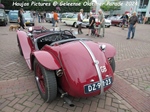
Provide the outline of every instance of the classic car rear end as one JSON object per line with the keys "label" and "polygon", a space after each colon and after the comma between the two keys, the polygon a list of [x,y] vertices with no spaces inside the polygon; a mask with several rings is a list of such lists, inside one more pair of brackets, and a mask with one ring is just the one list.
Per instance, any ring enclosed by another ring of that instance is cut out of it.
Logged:
{"label": "classic car rear end", "polygon": [[70,95],[76,97],[88,97],[97,95],[104,92],[105,91],[112,85],[113,81],[113,72],[105,55],[100,49],[98,44],[90,41],[84,41],[80,40],[82,41],[71,42],[60,46],[58,47],[61,47],[60,52],[60,60],[62,64],[62,68],[64,72],[64,76],[63,74],[62,77],[59,78],[59,82],[62,89],[68,93]]}
{"label": "classic car rear end", "polygon": [[22,31],[17,31],[18,46],[24,57],[30,69],[34,71],[36,81],[39,92],[41,96],[45,102],[52,102],[56,98],[57,94],[57,89],[60,94],[61,92],[61,97],[71,106],[73,106],[72,102],[66,97],[69,95],[75,97],[89,97],[101,94],[110,88],[113,82],[114,78],[113,73],[115,69],[115,64],[114,57],[116,52],[114,47],[109,44],[101,43],[96,43],[88,39],[77,38],[73,36],[71,32],[67,30],[63,31],[52,31],[48,30],[43,27],[34,27],[36,30],[36,32],[30,31],[28,35]]}

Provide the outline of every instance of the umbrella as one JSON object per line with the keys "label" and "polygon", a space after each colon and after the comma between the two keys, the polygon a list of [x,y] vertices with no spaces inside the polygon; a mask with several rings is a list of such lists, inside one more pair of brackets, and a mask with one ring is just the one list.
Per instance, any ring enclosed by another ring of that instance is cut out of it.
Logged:
{"label": "umbrella", "polygon": [[0,8],[4,8],[6,7],[2,4],[0,4]]}

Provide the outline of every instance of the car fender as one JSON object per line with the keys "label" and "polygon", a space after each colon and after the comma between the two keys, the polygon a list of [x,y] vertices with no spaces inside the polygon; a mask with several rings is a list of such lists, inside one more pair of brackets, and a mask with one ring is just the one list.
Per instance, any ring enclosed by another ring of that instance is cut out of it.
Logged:
{"label": "car fender", "polygon": [[106,47],[105,52],[104,52],[106,57],[109,58],[114,57],[116,55],[116,51],[115,47],[107,43],[97,43],[101,46],[102,45],[106,45]]}
{"label": "car fender", "polygon": [[33,52],[33,53],[31,57],[32,69],[33,71],[34,66],[33,68],[34,64],[33,66],[34,60],[34,59],[38,59],[37,60],[41,65],[47,69],[54,70],[60,69],[61,67],[59,61],[52,55],[48,52],[46,51],[37,51]]}

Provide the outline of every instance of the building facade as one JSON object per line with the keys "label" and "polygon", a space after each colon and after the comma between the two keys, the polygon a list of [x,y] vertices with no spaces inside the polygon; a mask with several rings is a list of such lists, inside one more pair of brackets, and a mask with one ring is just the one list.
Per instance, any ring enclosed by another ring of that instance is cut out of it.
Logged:
{"label": "building facade", "polygon": [[[134,11],[137,12],[138,15],[147,16],[145,17],[150,17],[150,0],[119,0],[119,1],[121,4],[121,8],[120,10],[116,10],[110,13],[109,11],[109,15],[118,14],[124,14],[126,12],[133,13]],[[100,5],[106,1],[109,1],[107,0],[91,0],[98,5],[96,7],[96,12],[100,9]],[[109,0],[110,2],[114,2],[116,0]],[[108,11],[107,14],[108,16]]]}

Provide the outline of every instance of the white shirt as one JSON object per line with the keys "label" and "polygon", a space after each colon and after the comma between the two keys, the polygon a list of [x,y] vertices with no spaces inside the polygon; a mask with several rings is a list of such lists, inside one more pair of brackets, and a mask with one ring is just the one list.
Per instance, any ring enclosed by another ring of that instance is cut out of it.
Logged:
{"label": "white shirt", "polygon": [[[80,11],[80,19],[83,20],[84,18],[83,19],[83,15]],[[77,24],[82,24],[82,22],[81,21],[77,21]]]}

